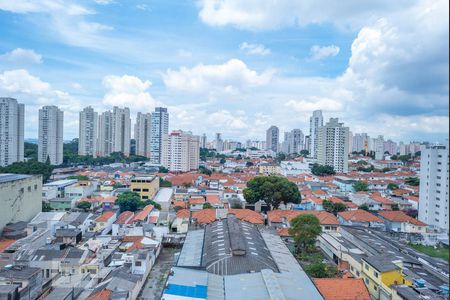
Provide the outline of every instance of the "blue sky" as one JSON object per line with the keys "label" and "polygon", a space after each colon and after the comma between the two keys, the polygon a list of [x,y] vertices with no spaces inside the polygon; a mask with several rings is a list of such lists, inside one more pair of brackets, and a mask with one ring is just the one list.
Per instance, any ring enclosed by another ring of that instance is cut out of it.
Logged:
{"label": "blue sky", "polygon": [[76,137],[78,130],[78,111],[90,104],[100,112],[109,109],[114,105],[130,107],[133,113],[152,111],[156,105],[169,107],[171,129],[190,130],[197,134],[207,133],[211,138],[216,131],[231,139],[263,139],[265,130],[271,125],[277,125],[284,131],[299,128],[308,133],[308,119],[314,109],[323,109],[325,117],[338,117],[354,132],[367,132],[373,136],[381,134],[398,141],[423,140],[435,141],[444,139],[448,134],[448,47],[448,0],[375,0],[363,4],[356,0],[335,1],[315,0],[151,0],[87,0],[81,1],[59,0],[0,0],[0,95],[15,97],[26,106],[26,138],[37,137],[37,112],[41,105],[59,105],[65,112],[65,139]]}

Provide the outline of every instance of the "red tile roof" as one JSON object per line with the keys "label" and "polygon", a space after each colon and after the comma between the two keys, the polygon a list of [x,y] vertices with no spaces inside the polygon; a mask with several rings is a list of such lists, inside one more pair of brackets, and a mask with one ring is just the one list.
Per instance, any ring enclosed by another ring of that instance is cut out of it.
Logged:
{"label": "red tile roof", "polygon": [[[229,209],[227,213],[234,214],[238,219],[254,224],[263,224],[263,220],[260,214],[254,211],[247,209]],[[216,209],[204,209],[202,210],[192,212],[192,217],[196,219],[198,224],[208,224],[218,220],[216,216]],[[189,218],[190,213],[188,209],[182,209],[177,212],[177,218]]]}
{"label": "red tile roof", "polygon": [[414,225],[421,226],[426,226],[428,225],[420,221],[405,214],[404,212],[400,211],[385,211],[383,212],[379,212],[379,216],[380,216],[385,219],[394,222],[402,222],[402,223],[406,222]]}
{"label": "red tile roof", "polygon": [[187,206],[187,202],[183,201],[174,201],[173,205],[172,205],[175,209],[175,207],[186,208]]}
{"label": "red tile roof", "polygon": [[107,289],[103,289],[93,294],[86,299],[87,300],[109,300],[113,292],[111,290]]}
{"label": "red tile roof", "polygon": [[126,211],[120,214],[115,222],[115,224],[124,224],[128,223],[129,220],[133,217],[134,213],[130,211]]}
{"label": "red tile roof", "polygon": [[202,197],[197,197],[189,199],[189,204],[192,205],[202,204],[206,202],[204,198]]}
{"label": "red tile roof", "polygon": [[351,211],[339,212],[338,215],[344,219],[348,221],[361,222],[376,222],[383,223],[383,221],[379,218],[371,213],[364,210],[353,210],[355,211]]}
{"label": "red tile roof", "polygon": [[143,210],[137,213],[136,214],[133,220],[134,221],[143,221],[147,218],[150,213],[154,208],[154,206],[152,205],[146,205]]}
{"label": "red tile roof", "polygon": [[105,222],[109,220],[109,219],[115,215],[115,212],[111,211],[108,211],[104,213],[98,217],[96,219],[97,222]]}
{"label": "red tile roof", "polygon": [[270,222],[278,223],[282,223],[284,217],[289,222],[294,218],[299,215],[304,214],[311,214],[315,216],[319,219],[321,225],[339,225],[337,218],[333,214],[323,211],[310,211],[290,210],[274,210],[268,212],[268,218]]}
{"label": "red tile roof", "polygon": [[212,205],[220,205],[222,204],[222,200],[221,202],[218,195],[207,195],[207,197],[206,202],[207,202]]}
{"label": "red tile roof", "polygon": [[322,278],[320,279],[314,279],[314,282],[317,288],[324,298],[326,300],[348,300],[352,299],[365,300],[371,300],[370,295],[362,279],[342,278]]}

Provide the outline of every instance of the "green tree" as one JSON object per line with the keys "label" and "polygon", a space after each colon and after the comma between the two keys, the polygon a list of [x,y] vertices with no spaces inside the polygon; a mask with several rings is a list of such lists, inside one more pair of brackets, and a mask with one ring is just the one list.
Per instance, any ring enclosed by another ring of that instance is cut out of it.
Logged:
{"label": "green tree", "polygon": [[395,190],[399,189],[399,186],[397,184],[393,183],[389,183],[387,188],[390,190]]}
{"label": "green tree", "polygon": [[88,176],[80,175],[72,175],[74,176],[70,176],[66,179],[75,179],[79,181],[88,181],[89,179],[89,177]]}
{"label": "green tree", "polygon": [[24,157],[25,157],[32,160],[38,160],[38,145],[33,143],[25,142],[24,143]]}
{"label": "green tree", "polygon": [[335,215],[339,212],[345,211],[348,208],[342,203],[335,203],[331,201],[326,199],[327,200],[324,200],[322,205],[323,205],[324,210]]}
{"label": "green tree", "polygon": [[411,154],[407,154],[409,155],[400,155],[398,158],[398,160],[402,161],[405,164],[409,163],[412,159],[412,158]]}
{"label": "green tree", "polygon": [[225,158],[221,158],[220,160],[220,164],[225,164],[226,163],[226,159]]}
{"label": "green tree", "polygon": [[160,166],[159,169],[159,173],[169,173],[169,170],[166,168],[162,166]]}
{"label": "green tree", "polygon": [[406,184],[413,186],[419,186],[420,184],[420,179],[417,177],[409,177],[405,179]]}
{"label": "green tree", "polygon": [[39,162],[37,161],[32,160],[25,162],[16,162],[8,166],[0,168],[0,173],[28,174],[31,175],[43,175],[43,183],[48,182],[52,174],[54,167],[49,164]]}
{"label": "green tree", "polygon": [[337,174],[332,166],[323,166],[318,164],[314,164],[311,170],[312,173],[317,176],[324,176]]}
{"label": "green tree", "polygon": [[160,187],[172,187],[172,182],[165,180],[164,179],[160,177],[159,179],[160,181]]}
{"label": "green tree", "polygon": [[203,205],[203,209],[210,209],[215,208],[209,203],[204,203]]}
{"label": "green tree", "polygon": [[126,211],[130,211],[134,212],[138,210],[141,206],[143,203],[140,198],[140,197],[139,193],[127,191],[119,195],[115,203],[117,205],[119,205],[121,213],[122,212]]}
{"label": "green tree", "polygon": [[399,205],[400,204],[394,203],[396,204],[392,204],[391,207],[392,211],[399,211],[400,210]]}
{"label": "green tree", "polygon": [[204,167],[205,166],[201,166],[200,165],[199,170],[201,174],[206,174],[204,175],[210,176],[212,175],[212,171]]}
{"label": "green tree", "polygon": [[49,203],[42,201],[42,212],[48,212],[52,211],[52,209]]}
{"label": "green tree", "polygon": [[370,210],[368,205],[367,204],[363,204],[358,207],[358,208],[362,210],[369,211]]}
{"label": "green tree", "polygon": [[315,278],[331,278],[336,276],[338,272],[337,268],[334,266],[328,265],[320,261],[321,262],[316,262],[312,264],[305,266],[304,270],[310,277]]}
{"label": "green tree", "polygon": [[309,156],[310,152],[307,150],[301,150],[300,153],[301,156],[305,157]]}
{"label": "green tree", "polygon": [[87,201],[82,201],[77,204],[77,208],[81,209],[85,211],[89,210],[91,207],[91,203]]}
{"label": "green tree", "polygon": [[288,203],[300,203],[301,199],[301,195],[296,185],[288,180],[287,178],[278,176],[256,176],[247,183],[247,188],[245,188],[243,193],[247,202],[251,203],[255,203],[260,200],[262,200],[273,207],[278,208],[281,203],[287,204]]}
{"label": "green tree", "polygon": [[246,167],[250,167],[254,166],[254,163],[250,161],[247,161],[246,163]]}
{"label": "green tree", "polygon": [[322,231],[319,219],[315,216],[311,214],[301,214],[291,220],[290,224],[289,233],[294,239],[298,251],[305,252],[310,252],[315,248],[316,238],[320,235]]}
{"label": "green tree", "polygon": [[141,201],[141,203],[139,207],[139,208],[143,208],[148,205],[153,205],[156,209],[161,210],[161,205],[158,203],[152,200],[147,200],[145,201]]}
{"label": "green tree", "polygon": [[368,165],[369,163],[367,161],[363,160],[359,160],[357,163],[357,164],[362,165]]}
{"label": "green tree", "polygon": [[353,184],[353,187],[356,192],[361,192],[361,191],[365,192],[368,191],[368,187],[369,187],[368,183],[364,181],[358,181]]}

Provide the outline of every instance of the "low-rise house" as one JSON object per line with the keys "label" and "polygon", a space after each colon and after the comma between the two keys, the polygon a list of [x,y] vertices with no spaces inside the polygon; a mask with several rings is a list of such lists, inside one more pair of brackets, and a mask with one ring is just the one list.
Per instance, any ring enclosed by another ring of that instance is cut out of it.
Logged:
{"label": "low-rise house", "polygon": [[323,211],[311,211],[289,210],[273,210],[268,212],[267,216],[269,225],[277,229],[286,229],[279,232],[281,236],[287,234],[287,230],[290,226],[290,221],[294,218],[302,214],[312,214],[318,218],[323,232],[334,232],[338,231],[339,223],[337,219],[333,214]]}
{"label": "low-rise house", "polygon": [[[395,263],[397,259],[389,255],[377,255],[362,258],[363,262],[362,277],[371,295],[374,298],[378,300],[383,299],[391,299],[393,285],[400,285],[402,284],[411,285],[411,282],[407,281],[402,272],[402,268]],[[402,261],[398,261],[399,265]]]}
{"label": "low-rise house", "polygon": [[[15,266],[10,269],[4,269],[0,270],[0,284],[3,286],[7,285],[11,285],[11,281],[17,288],[18,298],[2,298],[5,299],[37,299],[43,291],[44,282],[41,269],[32,267],[19,266]],[[15,292],[7,294],[13,295]]]}
{"label": "low-rise house", "polygon": [[79,229],[82,233],[83,235],[87,230],[88,232],[89,227],[93,222],[94,221],[93,216],[93,214],[88,212],[67,212],[58,224],[59,228],[75,229]]}
{"label": "low-rise house", "polygon": [[219,195],[211,194],[210,194],[206,196],[206,203],[208,203],[214,208],[223,208],[224,206],[223,202],[220,199]]}
{"label": "low-rise house", "polygon": [[48,200],[48,204],[49,204],[52,210],[61,211],[69,211],[73,208],[74,208],[77,201],[77,199],[75,198],[69,197],[66,197],[62,198],[53,198]]}
{"label": "low-rise house", "polygon": [[206,202],[205,198],[202,196],[192,196],[189,200],[189,206],[190,210],[195,211],[202,210],[203,208],[203,206]]}
{"label": "low-rise house", "polygon": [[341,225],[351,226],[372,227],[384,229],[385,228],[383,220],[372,214],[364,210],[355,210],[351,211],[346,211],[338,213],[337,217]]}
{"label": "low-rise house", "polygon": [[52,235],[54,235],[57,227],[57,224],[62,220],[66,213],[64,212],[40,212],[28,223],[27,234],[30,235],[30,234],[38,229],[46,229],[50,230]]}
{"label": "low-rise house", "polygon": [[392,210],[392,205],[394,205],[397,203],[393,201],[385,197],[384,197],[379,193],[372,193],[371,195],[371,199],[379,203],[382,210]]}
{"label": "low-rise house", "polygon": [[117,218],[117,213],[114,211],[107,211],[95,219],[95,226],[91,227],[93,232],[101,232],[105,234],[112,230],[112,225],[115,221]]}
{"label": "low-rise house", "polygon": [[383,219],[385,223],[387,230],[396,232],[411,233],[426,233],[427,226],[428,225],[420,221],[407,215],[401,211],[386,211],[378,213],[379,217]]}
{"label": "low-rise house", "polygon": [[234,214],[238,219],[257,225],[263,225],[264,223],[262,216],[258,213],[254,211],[247,209],[206,209],[195,211],[190,211],[186,209],[182,209],[177,212],[176,218],[172,224],[172,230],[180,233],[184,233],[188,231],[189,220],[191,220],[192,224],[203,225],[209,224],[222,219],[226,218],[228,214]]}
{"label": "low-rise house", "polygon": [[373,211],[377,211],[382,210],[382,204],[372,199],[369,193],[363,192],[357,192],[359,193],[355,193],[349,194],[349,200],[359,207],[363,205],[367,206],[369,210]]}
{"label": "low-rise house", "polygon": [[156,195],[154,199],[154,200],[156,203],[160,204],[161,208],[161,211],[168,212],[170,208],[170,205],[174,195],[173,189],[171,188],[161,188]]}
{"label": "low-rise house", "polygon": [[143,225],[141,224],[149,223],[150,213],[154,210],[154,206],[152,205],[147,205],[140,211],[136,212],[134,217],[132,221],[134,225]]}
{"label": "low-rise house", "polygon": [[357,300],[371,300],[370,295],[362,279],[348,278],[315,278],[314,282],[317,288],[325,300],[348,300],[352,299]]}
{"label": "low-rise house", "polygon": [[69,245],[75,246],[80,242],[82,238],[82,234],[81,230],[77,229],[57,229],[56,232],[55,236],[58,240],[64,244]]}
{"label": "low-rise house", "polygon": [[115,205],[115,201],[117,200],[117,196],[93,196],[91,197],[86,197],[81,199],[80,202],[82,201],[86,201],[90,203],[91,203],[93,209],[100,208],[104,209],[105,210],[113,209]]}
{"label": "low-rise house", "polygon": [[280,167],[276,164],[270,163],[261,163],[259,166],[259,174],[268,175],[275,175],[280,173],[279,168]]}
{"label": "low-rise house", "polygon": [[134,216],[134,213],[130,211],[125,211],[118,216],[117,220],[113,223],[112,228],[112,235],[114,236],[121,235],[124,228],[129,227],[131,226],[132,220]]}
{"label": "low-rise house", "polygon": [[78,182],[66,187],[65,190],[65,197],[79,199],[90,196],[97,190],[97,187],[98,183],[93,181],[78,181]]}
{"label": "low-rise house", "polygon": [[48,183],[44,184],[42,190],[42,192],[43,200],[47,200],[55,198],[64,198],[65,196],[65,188],[71,185],[76,183],[78,181],[75,179],[70,179],[66,180],[61,180]]}

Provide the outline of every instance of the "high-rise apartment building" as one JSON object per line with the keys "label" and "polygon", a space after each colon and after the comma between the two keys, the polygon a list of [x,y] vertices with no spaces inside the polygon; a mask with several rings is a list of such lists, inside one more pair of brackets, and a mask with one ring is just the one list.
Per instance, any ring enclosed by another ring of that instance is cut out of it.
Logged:
{"label": "high-rise apartment building", "polygon": [[272,126],[267,130],[266,135],[266,150],[270,150],[276,153],[278,152],[279,148],[279,137],[280,131],[279,133],[279,128],[275,126]]}
{"label": "high-rise apartment building", "polygon": [[384,150],[385,152],[389,152],[390,155],[394,155],[397,154],[398,150],[398,146],[397,143],[391,140],[389,140],[384,142]]}
{"label": "high-rise apartment building", "polygon": [[223,141],[221,133],[216,133],[215,141],[214,142],[214,146],[217,152],[222,152],[224,147],[223,148],[224,144],[223,146],[224,141]]}
{"label": "high-rise apartment building", "polygon": [[145,157],[150,158],[151,154],[150,148],[151,136],[151,113],[144,114],[139,112],[137,115],[136,122],[134,130],[134,138],[136,142],[136,155]]}
{"label": "high-rise apartment building", "polygon": [[353,137],[353,141],[351,150],[356,152],[367,151],[368,153],[369,147],[369,142],[370,138],[367,133],[356,133]]}
{"label": "high-rise apartment building", "polygon": [[151,122],[151,141],[150,145],[151,157],[151,162],[157,164],[161,164],[162,144],[162,140],[164,135],[168,134],[169,130],[169,116],[167,108],[157,107],[152,115]]}
{"label": "high-rise apartment building", "polygon": [[51,165],[59,165],[63,163],[63,126],[64,122],[63,117],[63,112],[57,106],[44,106],[39,111],[39,124],[38,147],[38,160],[41,162],[46,162],[49,158]]}
{"label": "high-rise apartment building", "polygon": [[16,99],[12,98],[0,98],[0,166],[6,166],[19,161],[23,161],[24,157],[24,105],[18,103]]}
{"label": "high-rise apartment building", "polygon": [[449,229],[449,145],[448,140],[445,145],[423,145],[421,149],[420,185],[419,210],[419,220],[435,228],[440,228],[448,233]]}
{"label": "high-rise apartment building", "polygon": [[375,151],[375,160],[383,160],[384,158],[384,142],[385,144],[384,137],[381,135],[380,135],[376,138],[375,138],[373,142]]}
{"label": "high-rise apartment building", "polygon": [[287,154],[292,154],[296,153],[299,154],[303,149],[304,151],[304,136],[303,132],[299,129],[295,129],[290,132],[286,132],[285,134],[284,141],[282,145],[282,151]]}
{"label": "high-rise apartment building", "polygon": [[337,118],[331,118],[329,122],[324,126],[320,127],[318,133],[317,156],[318,162],[319,164],[333,167],[336,172],[341,173],[348,173],[348,166],[349,128],[344,126]]}
{"label": "high-rise apartment building", "polygon": [[112,121],[112,152],[122,152],[126,157],[130,155],[131,127],[131,123],[130,112],[129,108],[124,108],[114,107],[112,114],[113,118]]}
{"label": "high-rise apartment building", "polygon": [[207,147],[207,135],[205,134],[203,134],[201,138],[200,147],[206,149]]}
{"label": "high-rise apartment building", "polygon": [[109,156],[113,152],[112,149],[113,115],[111,111],[107,111],[102,113],[99,117],[98,124],[97,152],[97,156],[102,157]]}
{"label": "high-rise apartment building", "polygon": [[172,172],[187,172],[199,169],[200,142],[200,138],[191,134],[190,132],[184,132],[179,130],[163,136],[162,149],[162,165]]}
{"label": "high-rise apartment building", "polygon": [[318,158],[317,151],[318,146],[319,130],[323,125],[323,117],[321,109],[316,111],[314,111],[312,116],[310,119],[310,156],[317,159]]}
{"label": "high-rise apartment building", "polygon": [[97,156],[97,147],[98,115],[91,106],[85,108],[80,112],[79,117],[79,141],[78,154],[84,156]]}

